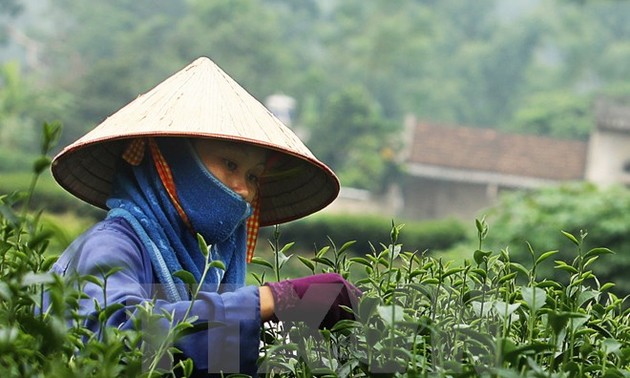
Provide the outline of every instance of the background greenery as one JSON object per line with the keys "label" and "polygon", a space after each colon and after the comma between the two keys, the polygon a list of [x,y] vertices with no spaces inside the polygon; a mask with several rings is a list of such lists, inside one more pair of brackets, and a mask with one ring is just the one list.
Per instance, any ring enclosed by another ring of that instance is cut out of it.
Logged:
{"label": "background greenery", "polygon": [[[424,120],[547,134],[561,137],[585,139],[593,125],[591,105],[595,96],[605,95],[625,99],[630,92],[628,61],[630,57],[630,3],[626,1],[444,0],[327,0],[173,0],[169,1],[127,0],[88,2],[78,0],[5,0],[0,3],[7,50],[0,72],[0,145],[3,151],[31,152],[41,122],[59,119],[66,127],[60,145],[67,144],[126,103],[199,56],[209,56],[261,101],[273,93],[284,93],[297,99],[293,123],[311,137],[307,144],[339,173],[345,185],[377,190],[388,180],[392,153],[400,147],[400,132],[405,114],[412,113]],[[27,37],[20,40],[8,30],[18,30]],[[21,58],[18,66],[10,57]]]}
{"label": "background greenery", "polygon": [[[606,246],[616,253],[603,258],[593,270],[603,282],[612,282],[616,284],[615,292],[622,297],[630,293],[630,279],[627,273],[630,266],[628,255],[630,248],[630,193],[626,188],[618,187],[598,188],[590,184],[572,184],[529,192],[514,193],[503,197],[500,203],[493,209],[488,211],[487,221],[494,227],[486,242],[490,248],[508,248],[511,258],[528,266],[533,263],[529,251],[530,247],[538,253],[543,253],[548,246],[555,246],[559,252],[557,258],[568,262],[576,257],[576,252],[573,244],[565,238],[561,230],[575,235],[586,234],[584,248],[593,248],[597,246]],[[552,269],[541,270],[541,274],[552,275]],[[555,270],[553,278],[560,279],[561,273]]]}

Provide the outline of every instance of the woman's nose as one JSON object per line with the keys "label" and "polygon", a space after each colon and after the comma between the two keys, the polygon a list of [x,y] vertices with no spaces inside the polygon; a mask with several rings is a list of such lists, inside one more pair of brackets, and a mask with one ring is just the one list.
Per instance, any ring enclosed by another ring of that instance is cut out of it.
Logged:
{"label": "woman's nose", "polygon": [[247,184],[247,180],[243,177],[234,177],[231,182],[230,188],[244,199],[249,202],[251,202],[252,192],[251,188]]}

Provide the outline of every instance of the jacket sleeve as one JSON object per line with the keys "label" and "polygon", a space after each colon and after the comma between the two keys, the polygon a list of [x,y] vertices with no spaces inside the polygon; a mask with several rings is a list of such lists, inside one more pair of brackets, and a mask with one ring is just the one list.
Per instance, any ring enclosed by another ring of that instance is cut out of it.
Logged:
{"label": "jacket sleeve", "polygon": [[[86,318],[86,326],[97,333],[101,325],[98,320],[96,303],[100,307],[117,303],[124,306],[108,318],[106,325],[125,329],[133,327],[134,318],[140,313],[137,308],[152,302],[154,315],[164,312],[172,315],[174,323],[182,321],[189,310],[188,319],[192,316],[197,318],[194,324],[201,325],[200,330],[184,337],[175,343],[185,357],[192,358],[196,370],[218,373],[230,373],[237,372],[255,375],[261,325],[258,287],[247,286],[220,293],[202,291],[194,301],[169,302],[156,297],[160,287],[153,282],[153,275],[150,261],[133,232],[126,227],[108,224],[99,226],[79,238],[59,259],[52,271],[62,274],[94,275],[104,281],[105,285],[101,286],[91,282],[85,284],[84,291],[88,298],[82,301],[80,311]],[[152,341],[162,342],[171,326],[164,317],[157,325],[151,323],[142,331],[150,349]],[[106,274],[112,268],[118,269],[104,280]]]}

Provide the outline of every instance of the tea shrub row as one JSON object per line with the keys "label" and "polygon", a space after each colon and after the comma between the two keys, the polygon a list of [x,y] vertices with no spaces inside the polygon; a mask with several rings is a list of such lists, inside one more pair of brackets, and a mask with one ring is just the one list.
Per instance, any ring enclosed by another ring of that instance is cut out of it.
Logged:
{"label": "tea shrub row", "polygon": [[[325,215],[314,215],[304,219],[285,224],[280,227],[282,241],[293,242],[302,248],[318,249],[329,244],[333,241],[347,240],[350,235],[355,242],[352,248],[353,253],[360,255],[370,252],[372,242],[376,244],[388,238],[391,219],[383,216],[369,215],[364,216],[324,214]],[[405,221],[405,232],[400,235],[400,243],[410,246],[417,246],[434,251],[447,249],[469,237],[469,232],[461,221],[454,219],[445,219],[430,221]],[[273,239],[273,227],[261,229],[261,239]]]}

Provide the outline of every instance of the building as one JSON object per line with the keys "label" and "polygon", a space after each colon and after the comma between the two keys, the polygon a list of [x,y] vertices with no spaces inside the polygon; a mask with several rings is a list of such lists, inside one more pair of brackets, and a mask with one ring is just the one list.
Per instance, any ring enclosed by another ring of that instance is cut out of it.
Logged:
{"label": "building", "polygon": [[[347,198],[342,194],[332,207],[337,210],[361,208],[404,219],[431,219],[454,217],[469,220],[479,216],[481,211],[496,203],[500,193],[507,191],[523,190],[576,181],[588,181],[602,185],[622,183],[630,186],[630,108],[599,100],[596,104],[596,127],[588,141],[568,140],[535,135],[525,135],[502,132],[494,129],[437,124],[416,119],[410,116],[406,121],[406,148],[402,153],[401,160],[405,168],[405,176],[386,197],[377,199],[370,197],[362,207],[356,194]],[[392,193],[400,197],[393,201]]]}

